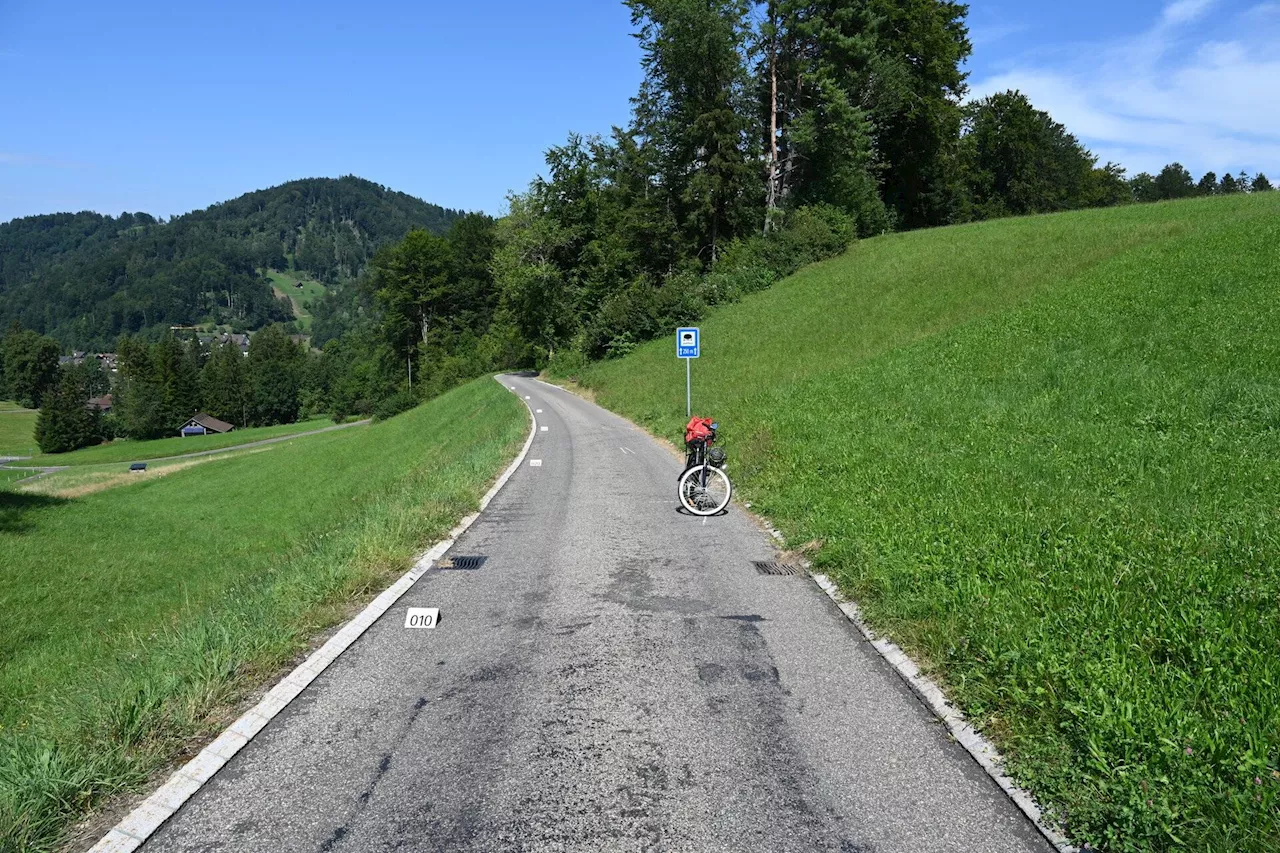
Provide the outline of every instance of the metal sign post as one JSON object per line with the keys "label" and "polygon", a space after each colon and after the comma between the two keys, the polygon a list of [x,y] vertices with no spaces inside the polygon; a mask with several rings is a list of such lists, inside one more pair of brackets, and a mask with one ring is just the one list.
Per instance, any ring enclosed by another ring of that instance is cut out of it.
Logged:
{"label": "metal sign post", "polygon": [[691,360],[700,357],[700,330],[695,327],[682,327],[677,330],[677,357],[686,360],[686,417],[691,417]]}

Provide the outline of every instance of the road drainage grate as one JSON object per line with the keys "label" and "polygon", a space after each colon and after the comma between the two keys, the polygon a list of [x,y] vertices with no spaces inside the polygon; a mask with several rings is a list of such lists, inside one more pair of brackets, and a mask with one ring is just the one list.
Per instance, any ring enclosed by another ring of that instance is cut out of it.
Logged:
{"label": "road drainage grate", "polygon": [[802,569],[796,565],[779,563],[775,561],[752,561],[752,564],[759,574],[765,575],[784,576],[803,575]]}
{"label": "road drainage grate", "polygon": [[441,560],[437,565],[438,569],[445,570],[472,571],[481,568],[488,558],[484,556],[456,556]]}

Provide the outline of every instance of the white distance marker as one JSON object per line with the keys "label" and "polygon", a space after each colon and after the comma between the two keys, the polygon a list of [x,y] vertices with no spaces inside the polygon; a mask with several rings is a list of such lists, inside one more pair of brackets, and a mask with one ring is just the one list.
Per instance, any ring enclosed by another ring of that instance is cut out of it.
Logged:
{"label": "white distance marker", "polygon": [[543,463],[542,459],[536,459],[530,460],[529,467],[542,467]]}
{"label": "white distance marker", "polygon": [[525,400],[531,400],[531,396],[525,396]]}
{"label": "white distance marker", "polygon": [[536,413],[538,414],[542,414],[544,410],[540,409],[536,409]]}
{"label": "white distance marker", "polygon": [[541,432],[548,432],[549,430],[548,426],[543,426],[539,428]]}
{"label": "white distance marker", "polygon": [[433,629],[437,626],[439,618],[439,608],[418,608],[410,607],[407,612],[405,624],[405,628],[420,628]]}

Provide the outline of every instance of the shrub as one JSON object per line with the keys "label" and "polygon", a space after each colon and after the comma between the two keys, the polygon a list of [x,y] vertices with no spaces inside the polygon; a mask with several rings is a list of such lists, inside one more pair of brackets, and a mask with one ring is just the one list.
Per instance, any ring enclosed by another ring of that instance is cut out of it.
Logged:
{"label": "shrub", "polygon": [[420,401],[414,394],[408,391],[400,391],[390,396],[385,398],[374,406],[372,414],[376,421],[384,421],[416,407]]}

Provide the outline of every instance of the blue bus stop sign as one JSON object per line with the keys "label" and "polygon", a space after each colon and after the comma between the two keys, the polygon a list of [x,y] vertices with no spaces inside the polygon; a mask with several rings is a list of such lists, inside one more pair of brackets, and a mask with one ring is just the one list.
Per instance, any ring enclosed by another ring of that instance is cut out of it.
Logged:
{"label": "blue bus stop sign", "polygon": [[694,327],[678,328],[677,335],[677,358],[698,358],[700,349],[700,336],[699,329]]}

